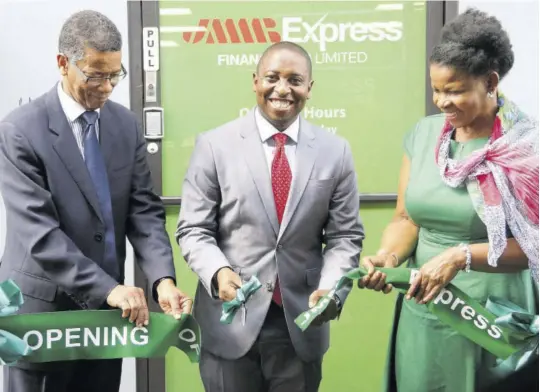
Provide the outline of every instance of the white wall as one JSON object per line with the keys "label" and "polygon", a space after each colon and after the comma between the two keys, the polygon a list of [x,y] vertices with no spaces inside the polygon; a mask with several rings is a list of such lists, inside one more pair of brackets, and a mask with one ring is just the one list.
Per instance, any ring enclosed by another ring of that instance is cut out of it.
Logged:
{"label": "white wall", "polygon": [[513,68],[501,83],[501,89],[508,97],[519,105],[524,112],[539,119],[539,4],[538,0],[512,0],[498,1],[476,0],[460,0],[459,5],[459,11],[463,12],[469,7],[475,7],[492,15],[499,19],[504,29],[508,32],[514,50],[515,60]]}
{"label": "white wall", "polygon": [[[103,13],[114,21],[122,34],[124,40],[123,63],[128,69],[128,39],[127,0],[0,0],[0,85],[2,89],[0,96],[0,118],[4,117],[8,112],[18,105],[20,97],[25,103],[29,98],[35,98],[49,90],[60,77],[56,64],[58,37],[63,22],[73,13],[85,9],[92,9]],[[129,107],[129,83],[125,79],[113,92],[111,99]]]}
{"label": "white wall", "polygon": [[[60,77],[56,64],[58,36],[63,23],[72,13],[85,9],[91,9],[101,12],[113,20],[121,32],[124,41],[123,62],[125,68],[129,70],[127,0],[0,0],[0,85],[2,89],[0,95],[0,119],[19,105],[20,98],[25,102],[30,98],[35,98],[51,89]],[[121,392],[136,392],[135,359],[125,359],[123,368]],[[129,82],[125,80],[116,87],[111,97],[115,101],[129,107]],[[126,284],[133,284],[134,279],[132,247],[128,245],[128,254],[126,262]],[[0,195],[0,258],[3,252],[5,237],[5,213]],[[0,371],[0,392],[2,391],[2,371]]]}

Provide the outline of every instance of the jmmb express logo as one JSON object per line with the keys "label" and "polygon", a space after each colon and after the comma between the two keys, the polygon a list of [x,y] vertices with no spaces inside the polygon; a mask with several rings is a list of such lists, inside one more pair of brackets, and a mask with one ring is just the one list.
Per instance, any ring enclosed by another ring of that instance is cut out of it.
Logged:
{"label": "jmmb express logo", "polygon": [[201,43],[212,44],[216,43],[220,44],[239,43],[273,43],[281,41],[281,35],[276,31],[276,20],[269,18],[255,18],[250,20],[243,18],[236,21],[230,18],[223,20],[219,19],[200,19],[198,26],[202,30],[195,32],[183,32],[183,38],[185,42],[193,44]]}
{"label": "jmmb express logo", "polygon": [[386,41],[399,41],[403,35],[403,23],[399,21],[375,22],[326,22],[328,14],[325,14],[314,23],[306,21],[303,17],[283,17],[281,21],[281,32],[277,26],[277,20],[270,18],[243,18],[235,20],[231,18],[223,19],[200,19],[195,31],[183,32],[183,39],[186,43],[195,44],[229,44],[274,43],[282,40],[300,43],[306,43],[313,42],[318,44],[320,51],[326,51],[329,44],[348,41],[357,42],[371,41],[375,42]]}

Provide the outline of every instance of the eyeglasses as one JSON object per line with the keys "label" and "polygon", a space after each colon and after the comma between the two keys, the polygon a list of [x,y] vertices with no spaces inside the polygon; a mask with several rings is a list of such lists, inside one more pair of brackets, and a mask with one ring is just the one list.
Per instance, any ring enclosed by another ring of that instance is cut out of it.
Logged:
{"label": "eyeglasses", "polygon": [[98,86],[102,84],[105,80],[109,80],[112,86],[115,86],[122,80],[127,76],[127,72],[122,64],[120,73],[107,76],[108,77],[95,77],[86,75],[73,61],[69,63],[74,66],[82,78],[84,83],[94,86]]}

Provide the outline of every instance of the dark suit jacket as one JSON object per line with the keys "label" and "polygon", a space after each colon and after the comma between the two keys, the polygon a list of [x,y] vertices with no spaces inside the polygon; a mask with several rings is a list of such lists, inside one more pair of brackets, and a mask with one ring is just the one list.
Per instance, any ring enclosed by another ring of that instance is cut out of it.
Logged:
{"label": "dark suit jacket", "polygon": [[6,208],[7,229],[5,250],[0,265],[0,281],[11,278],[18,284],[26,299],[20,313],[59,311],[77,309],[99,309],[105,305],[108,294],[119,282],[123,282],[126,241],[126,235],[134,248],[137,261],[151,284],[162,277],[175,275],[170,242],[165,230],[164,208],[158,196],[153,192],[150,173],[146,160],[146,144],[134,114],[121,105],[108,101],[100,111],[100,141],[106,162],[112,202],[120,277],[112,278],[100,267],[104,256],[104,227],[96,192],[70,126],[62,109],[56,87],[30,103],[16,109],[0,122],[0,187]]}

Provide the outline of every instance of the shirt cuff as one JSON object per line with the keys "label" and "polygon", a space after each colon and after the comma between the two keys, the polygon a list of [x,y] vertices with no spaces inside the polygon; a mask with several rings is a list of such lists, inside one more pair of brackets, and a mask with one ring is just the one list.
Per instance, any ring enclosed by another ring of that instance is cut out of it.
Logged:
{"label": "shirt cuff", "polygon": [[173,281],[176,286],[176,280],[174,277],[170,276],[165,276],[155,281],[152,287],[152,296],[155,302],[158,303],[159,301],[157,290],[157,288],[162,281],[166,279],[170,279],[173,280]]}
{"label": "shirt cuff", "polygon": [[217,270],[212,278],[211,283],[211,294],[214,299],[218,299],[219,297],[219,289],[217,279],[218,274],[220,270],[224,268],[228,268],[231,269],[230,267],[226,266],[224,267],[222,267]]}

